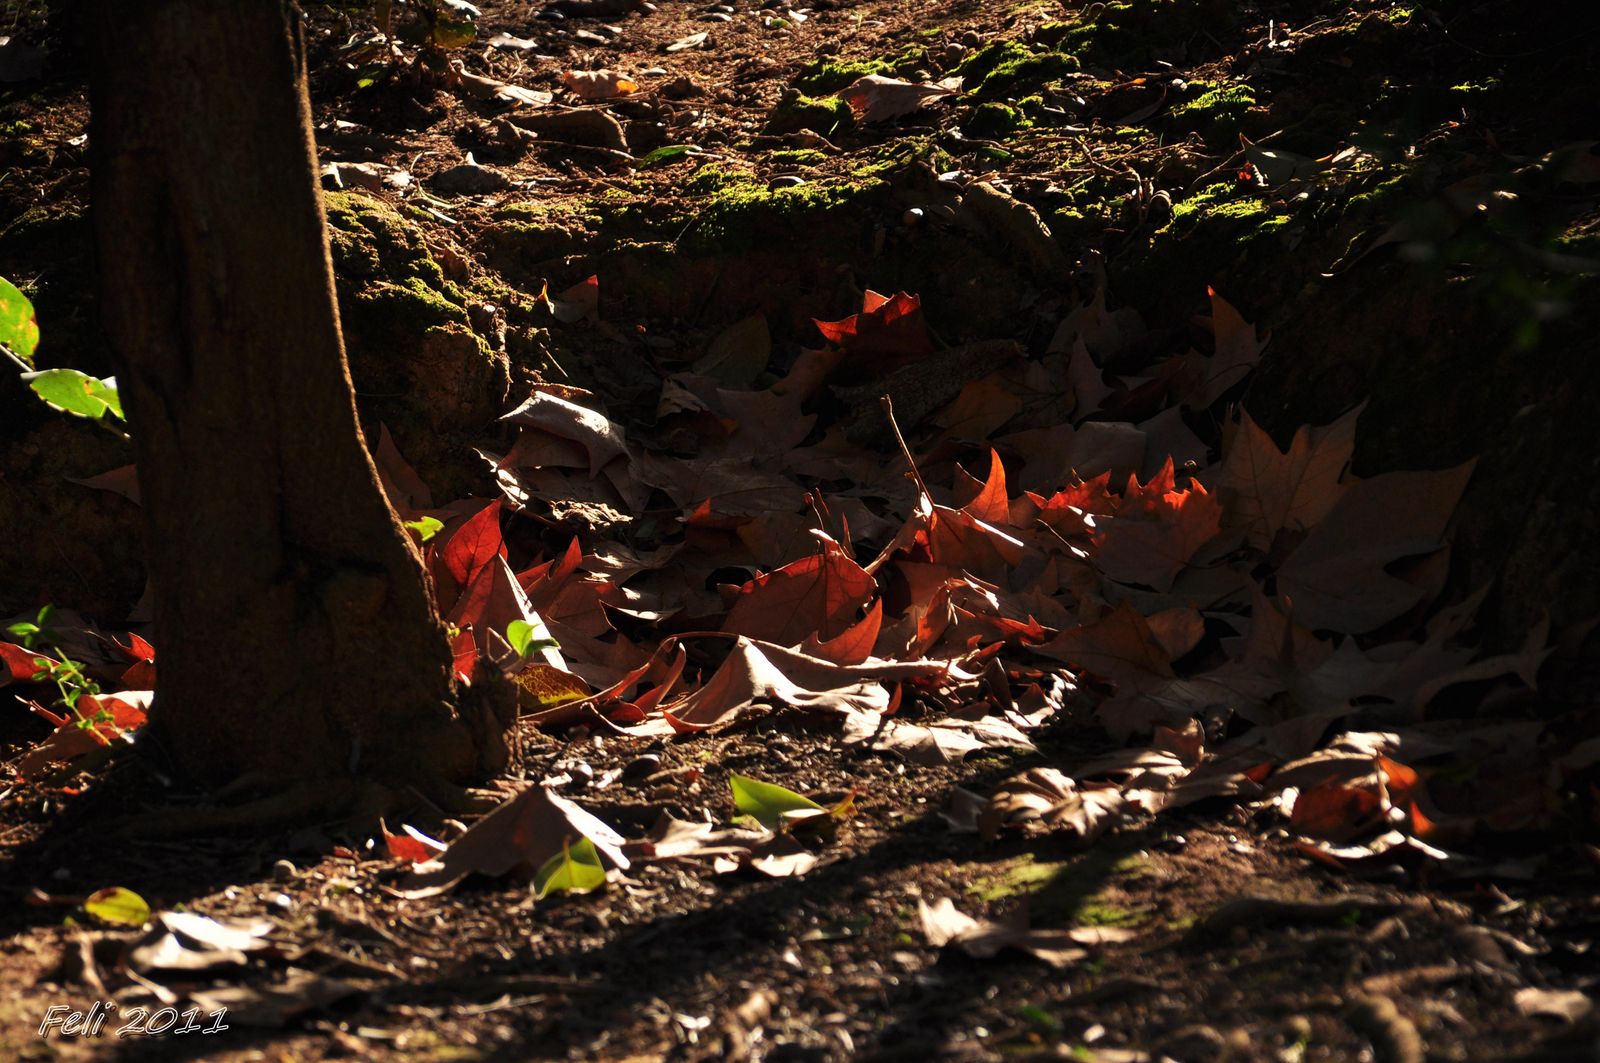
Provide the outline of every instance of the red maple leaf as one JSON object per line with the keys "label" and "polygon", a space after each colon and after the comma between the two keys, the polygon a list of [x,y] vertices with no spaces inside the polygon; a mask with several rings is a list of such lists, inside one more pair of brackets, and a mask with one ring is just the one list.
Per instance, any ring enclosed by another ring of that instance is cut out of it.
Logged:
{"label": "red maple leaf", "polygon": [[876,581],[836,543],[826,538],[821,552],[752,579],[743,586],[724,623],[722,630],[786,646],[798,645],[810,635],[826,640],[836,637],[855,623],[857,610],[866,603],[877,589]]}
{"label": "red maple leaf", "polygon": [[864,295],[862,312],[840,320],[828,322],[814,319],[817,328],[828,341],[852,354],[879,354],[924,355],[932,352],[933,345],[922,316],[920,297],[902,292],[887,297],[869,290]]}

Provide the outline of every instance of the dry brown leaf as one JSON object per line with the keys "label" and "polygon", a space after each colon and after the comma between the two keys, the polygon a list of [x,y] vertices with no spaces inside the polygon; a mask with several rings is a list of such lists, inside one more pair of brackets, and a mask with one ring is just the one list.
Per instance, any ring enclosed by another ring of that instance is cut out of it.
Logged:
{"label": "dry brown leaf", "polygon": [[612,459],[629,454],[623,429],[598,412],[544,392],[535,392],[521,405],[503,416],[501,420],[536,428],[555,436],[581,444],[589,457],[589,472],[592,477]]}
{"label": "dry brown leaf", "polygon": [[1207,408],[1226,391],[1243,380],[1254,369],[1269,337],[1259,336],[1255,327],[1245,321],[1235,308],[1212,289],[1207,289],[1212,305],[1211,325],[1215,343],[1214,354],[1206,360],[1204,381],[1192,404],[1197,408]]}
{"label": "dry brown leaf", "polygon": [[604,99],[627,95],[638,91],[640,85],[630,77],[614,70],[568,71],[562,75],[562,82],[574,95],[586,100]]}
{"label": "dry brown leaf", "polygon": [[578,837],[586,838],[614,865],[625,870],[630,863],[622,848],[624,840],[609,826],[574,803],[542,787],[532,786],[513,796],[481,818],[467,832],[454,840],[437,860],[415,866],[394,892],[410,900],[444,894],[470,873],[498,876],[520,869],[530,874]]}
{"label": "dry brown leaf", "polygon": [[857,120],[863,123],[881,122],[913,113],[934,100],[953,95],[955,90],[938,85],[919,84],[869,73],[837,93],[851,108]]}
{"label": "dry brown leaf", "polygon": [[1245,412],[1226,444],[1217,490],[1226,507],[1228,527],[1244,529],[1248,542],[1259,550],[1267,550],[1280,530],[1308,530],[1329,514],[1350,485],[1342,479],[1354,449],[1356,425],[1363,407],[1357,407],[1325,427],[1302,426],[1295,434],[1288,453],[1280,452],[1270,436]]}
{"label": "dry brown leaf", "polygon": [[1132,939],[1136,933],[1122,928],[1087,928],[1053,929],[1029,928],[1026,910],[1020,910],[1003,922],[975,919],[959,911],[950,898],[942,898],[932,906],[919,899],[919,914],[925,939],[935,947],[955,946],[975,958],[987,960],[1007,948],[1019,949],[1054,967],[1062,967],[1086,958],[1090,954],[1084,945],[1103,945]]}
{"label": "dry brown leaf", "polygon": [[1395,561],[1437,549],[1475,463],[1437,472],[1391,472],[1353,485],[1282,566],[1278,574],[1280,592],[1292,602],[1293,620],[1310,627],[1354,634],[1367,632],[1401,615],[1422,601],[1423,591],[1386,573],[1385,568]]}

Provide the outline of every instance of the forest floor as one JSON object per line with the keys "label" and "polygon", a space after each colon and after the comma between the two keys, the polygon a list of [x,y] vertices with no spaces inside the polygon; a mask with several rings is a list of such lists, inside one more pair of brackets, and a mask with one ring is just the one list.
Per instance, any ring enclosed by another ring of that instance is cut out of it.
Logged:
{"label": "forest floor", "polygon": [[[444,852],[350,810],[227,829],[228,805],[176,787],[128,748],[153,680],[135,502],[124,443],[0,389],[0,614],[23,623],[46,601],[62,606],[33,652],[1,643],[0,746],[0,1059],[583,1059],[1587,1060],[1600,1058],[1595,941],[1600,935],[1600,718],[1582,559],[1562,525],[1512,545],[1490,497],[1531,458],[1506,438],[1569,446],[1566,392],[1594,370],[1545,354],[1592,330],[1597,201],[1591,41],[1521,19],[1514,4],[1343,2],[851,0],[556,4],[485,3],[457,77],[420,62],[415,16],[401,9],[398,52],[377,44],[364,5],[310,6],[313,105],[352,376],[382,478],[402,516],[434,525],[429,566],[465,657],[535,611],[561,645],[514,661],[525,700],[510,816],[464,824],[420,802],[403,824],[452,845]],[[48,79],[16,82],[0,98],[0,268],[39,308],[42,363],[109,371],[95,337],[86,204],[87,76],[63,27],[24,4],[16,33],[49,49]],[[118,715],[104,748],[27,710],[34,654],[84,661]],[[49,1007],[117,1003],[98,1036],[38,1035]],[[116,1036],[132,1016],[193,1015],[192,1032]],[[88,898],[111,886],[133,891],[132,914]],[[746,778],[785,788],[737,799]]]}

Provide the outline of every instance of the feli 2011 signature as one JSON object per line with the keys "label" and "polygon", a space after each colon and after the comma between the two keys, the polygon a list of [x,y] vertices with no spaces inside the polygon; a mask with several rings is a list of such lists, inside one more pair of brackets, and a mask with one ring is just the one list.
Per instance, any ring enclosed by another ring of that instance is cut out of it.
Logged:
{"label": "feli 2011 signature", "polygon": [[[225,1021],[228,1009],[218,1009],[205,1014],[203,1022],[201,1009],[197,1007],[181,1011],[170,1006],[154,1010],[137,1005],[122,1012],[115,1001],[96,1001],[86,1012],[64,1005],[51,1005],[38,1027],[38,1037],[47,1039],[54,1035],[67,1038],[104,1036],[109,1032],[120,1038],[143,1036],[171,1036],[196,1033],[204,1035],[215,1034],[230,1029]],[[119,1022],[108,1029],[108,1018],[118,1012]]]}

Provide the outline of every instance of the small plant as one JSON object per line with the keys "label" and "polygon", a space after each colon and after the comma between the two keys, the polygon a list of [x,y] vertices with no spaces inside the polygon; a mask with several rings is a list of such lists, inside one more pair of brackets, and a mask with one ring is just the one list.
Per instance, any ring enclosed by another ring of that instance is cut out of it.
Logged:
{"label": "small plant", "polygon": [[107,413],[120,422],[124,417],[115,378],[96,378],[76,370],[64,368],[34,371],[33,356],[40,338],[36,315],[30,300],[9,281],[0,277],[0,351],[21,369],[22,378],[42,400],[55,409],[103,424]]}
{"label": "small plant", "polygon": [[76,727],[87,729],[112,720],[112,714],[103,707],[88,717],[79,711],[78,702],[85,696],[95,697],[102,693],[100,686],[87,675],[82,664],[71,659],[61,648],[49,623],[55,607],[47,605],[40,609],[34,620],[14,623],[5,628],[5,634],[29,651],[43,646],[53,652],[57,659],[42,655],[36,656],[31,663],[40,670],[33,679],[54,683],[58,692],[58,703],[75,717]]}

